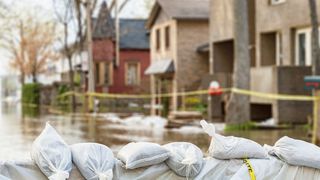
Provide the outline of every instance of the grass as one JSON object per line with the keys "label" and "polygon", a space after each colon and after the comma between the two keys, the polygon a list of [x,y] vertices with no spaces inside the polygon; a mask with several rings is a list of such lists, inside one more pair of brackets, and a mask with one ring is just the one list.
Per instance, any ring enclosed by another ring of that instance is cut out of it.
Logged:
{"label": "grass", "polygon": [[257,129],[257,127],[255,123],[251,121],[247,122],[238,124],[226,124],[224,131],[228,132],[233,131],[237,131],[248,130]]}

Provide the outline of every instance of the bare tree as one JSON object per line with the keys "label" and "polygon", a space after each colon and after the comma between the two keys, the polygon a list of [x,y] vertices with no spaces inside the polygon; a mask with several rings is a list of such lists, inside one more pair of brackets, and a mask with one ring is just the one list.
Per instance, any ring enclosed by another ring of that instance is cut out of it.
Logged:
{"label": "bare tree", "polygon": [[[247,0],[234,0],[234,31],[235,43],[234,41],[235,49],[234,69],[233,76],[233,87],[241,89],[250,89],[250,64],[249,41],[248,14],[248,4]],[[226,119],[227,123],[232,124],[239,124],[247,122],[250,120],[250,97],[233,93],[232,92],[230,98],[227,104]]]}
{"label": "bare tree", "polygon": [[37,82],[37,76],[45,71],[46,66],[49,61],[57,60],[57,55],[54,50],[53,46],[56,39],[56,31],[55,26],[53,23],[41,21],[37,21],[37,17],[30,15],[28,16],[23,16],[20,18],[16,18],[15,22],[2,40],[2,46],[9,52],[11,60],[10,65],[15,69],[19,71],[21,76],[20,82],[24,85],[24,80],[26,76],[32,76],[33,82]]}
{"label": "bare tree", "polygon": [[[69,32],[71,28],[70,29],[70,24],[71,24],[74,18],[74,5],[75,5],[73,0],[53,0],[55,12],[59,23],[62,24],[63,28],[62,48],[63,49],[62,51],[65,58],[67,59],[69,68],[69,84],[71,91],[75,91],[74,74],[72,57],[74,53],[74,48],[71,47],[70,39],[71,33]],[[72,112],[75,112],[76,106],[76,100],[74,94],[71,98],[71,106]]]}
{"label": "bare tree", "polygon": [[[72,58],[75,52],[81,53],[86,50],[85,45],[86,45],[88,25],[87,21],[88,21],[87,17],[92,17],[93,10],[97,7],[97,0],[90,0],[90,7],[89,15],[86,14],[88,13],[86,10],[87,6],[87,1],[79,0],[53,0],[55,10],[58,21],[63,25],[64,32],[63,45],[63,51],[65,56],[68,61],[69,67],[69,84],[72,91],[76,90],[75,89],[74,82],[73,76],[74,78],[74,73],[72,61]],[[75,111],[76,106],[75,105],[75,98],[73,95],[72,100],[72,111]],[[71,34],[76,34],[75,39],[71,43]],[[94,76],[93,78],[89,78],[89,82],[94,83]],[[93,71],[93,69],[89,69],[89,71]],[[74,30],[73,33],[69,31]],[[73,28],[70,27],[73,25]],[[79,57],[83,58],[82,56]]]}
{"label": "bare tree", "polygon": [[46,64],[50,61],[56,61],[58,58],[57,54],[53,46],[56,40],[56,35],[55,37],[56,31],[55,24],[47,22],[43,23],[36,23],[38,22],[30,23],[33,20],[29,19],[27,24],[29,31],[27,31],[26,35],[27,47],[26,45],[27,63],[27,71],[31,76],[34,83],[38,82],[37,81],[37,77],[39,73],[44,73],[46,69]]}
{"label": "bare tree", "polygon": [[26,52],[26,45],[25,34],[23,26],[23,22],[19,22],[21,23],[17,26],[18,30],[18,39],[13,39],[14,36],[13,36],[9,34],[3,38],[2,43],[2,47],[3,47],[8,51],[10,55],[9,56],[11,60],[10,62],[10,66],[14,69],[16,69],[20,74],[20,81],[21,85],[25,85],[25,78],[27,74],[27,67]]}

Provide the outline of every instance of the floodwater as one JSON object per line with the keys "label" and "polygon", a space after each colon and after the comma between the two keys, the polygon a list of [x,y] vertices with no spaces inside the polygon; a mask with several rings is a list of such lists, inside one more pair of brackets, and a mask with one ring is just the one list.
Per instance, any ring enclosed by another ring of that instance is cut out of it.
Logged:
{"label": "floodwater", "polygon": [[[123,145],[133,141],[144,141],[155,142],[161,144],[178,141],[182,141],[194,143],[198,146],[206,153],[210,142],[210,137],[202,132],[199,127],[185,127],[178,129],[167,129],[160,127],[153,127],[141,124],[128,124],[117,121],[109,120],[103,116],[87,116],[78,114],[72,115],[41,115],[35,118],[23,117],[18,104],[14,106],[0,106],[0,161],[5,160],[19,160],[30,159],[30,151],[33,140],[39,135],[47,122],[54,126],[68,144],[84,142],[96,142],[107,145],[116,153]],[[297,128],[292,130],[257,130],[230,132],[224,134],[244,137],[249,138],[261,144],[273,144],[276,140],[285,135],[300,139],[309,140],[307,136],[307,130],[301,128]],[[222,124],[217,124],[218,130],[224,129]]]}

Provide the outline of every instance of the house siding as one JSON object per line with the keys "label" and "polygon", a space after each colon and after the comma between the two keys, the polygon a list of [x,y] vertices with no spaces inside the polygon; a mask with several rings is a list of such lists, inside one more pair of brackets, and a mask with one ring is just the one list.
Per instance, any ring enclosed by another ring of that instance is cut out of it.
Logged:
{"label": "house siding", "polygon": [[[144,75],[144,72],[150,64],[150,54],[148,50],[122,50],[120,53],[120,63],[119,67],[114,69],[113,76],[113,83],[109,88],[109,92],[112,93],[127,93],[134,94],[149,93],[150,91],[150,87],[149,76]],[[140,73],[139,75],[141,80],[140,81],[139,85],[132,86],[126,85],[125,75],[126,71],[125,70],[125,65],[129,62],[136,62],[140,64]]]}
{"label": "house siding", "polygon": [[112,61],[114,57],[115,51],[114,52],[115,46],[114,48],[114,43],[112,40],[108,39],[94,39],[93,44],[93,56],[94,62]]}
{"label": "house siding", "polygon": [[[298,28],[310,27],[311,25],[309,5],[309,1],[293,0],[287,0],[286,2],[276,5],[270,5],[270,0],[259,0],[259,3],[256,3],[256,29],[257,33],[256,34],[257,44],[258,46],[261,42],[260,34],[264,32],[273,32],[277,31],[282,33],[282,49],[283,65],[294,65],[294,40],[295,29]],[[260,66],[261,53],[259,49],[257,51],[257,65]],[[317,0],[317,9],[320,9],[320,0]],[[320,14],[318,10],[318,17]]]}
{"label": "house siding", "polygon": [[[294,65],[295,44],[294,37],[296,28],[310,27],[310,14],[308,1],[294,0],[288,0],[283,3],[275,5],[271,5],[269,0],[248,0],[249,26],[250,49],[251,57],[251,90],[260,92],[285,94],[310,95],[310,91],[303,90],[302,80],[304,76],[310,74],[310,67],[298,67]],[[233,29],[233,0],[211,0],[210,5],[210,63],[211,73],[217,76],[222,74],[220,70],[224,71],[224,76],[227,77],[229,72],[218,66],[221,65],[221,50],[213,47],[216,43],[227,42],[231,42],[234,40]],[[286,102],[262,98],[251,97],[251,104],[268,104],[272,106],[272,115],[278,123],[303,123],[307,122],[307,118],[310,114],[310,102]],[[282,45],[280,53],[281,60],[278,60],[276,56],[268,54],[278,50],[272,43],[279,41],[274,39],[270,41],[262,43],[261,36],[263,34],[265,38],[277,37]],[[261,57],[261,51],[268,47],[272,48],[265,52],[264,58]],[[267,62],[261,63],[262,59],[267,59]],[[320,8],[320,0],[318,0],[318,8]],[[293,110],[300,114],[291,113]],[[281,33],[280,37],[275,33]],[[220,51],[219,55],[214,51]],[[269,61],[270,58],[276,58]]]}
{"label": "house siding", "polygon": [[[96,84],[96,92],[121,93],[128,93],[133,94],[150,93],[150,81],[148,76],[143,73],[150,64],[150,51],[148,50],[120,49],[120,63],[118,67],[113,67],[112,76],[113,78],[112,83],[110,86],[103,84]],[[102,40],[100,39],[98,40],[94,40],[93,45],[93,51],[94,63],[113,63],[114,55],[114,44],[112,40],[106,39]],[[140,77],[141,81],[139,85],[133,86],[127,86],[125,83],[125,63],[129,62],[132,61],[140,63]]]}
{"label": "house siding", "polygon": [[176,71],[178,86],[178,91],[190,91],[198,89],[201,83],[202,78],[209,73],[209,60],[207,54],[201,54],[196,52],[196,50],[199,45],[207,43],[209,34],[209,28],[208,21],[184,20],[180,20],[182,21],[178,21],[177,30],[178,28],[177,35],[178,33],[177,42],[178,49],[177,54],[177,66]]}

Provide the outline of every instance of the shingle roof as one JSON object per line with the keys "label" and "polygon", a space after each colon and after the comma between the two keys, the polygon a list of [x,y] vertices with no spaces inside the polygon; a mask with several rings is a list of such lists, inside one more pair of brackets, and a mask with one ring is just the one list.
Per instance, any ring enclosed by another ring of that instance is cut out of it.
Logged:
{"label": "shingle roof", "polygon": [[146,28],[145,27],[146,20],[138,19],[120,19],[120,48],[123,49],[149,49],[149,36]]}
{"label": "shingle roof", "polygon": [[97,19],[93,19],[93,28],[94,26],[93,34],[93,38],[114,38],[115,36],[114,28],[114,24],[107,5],[106,2],[103,2],[100,9],[99,14]]}
{"label": "shingle roof", "polygon": [[180,19],[208,19],[209,15],[209,0],[157,0],[157,1],[163,10],[169,15],[173,18]]}
{"label": "shingle roof", "polygon": [[[146,20],[140,19],[120,19],[120,49],[149,49],[149,36],[146,28],[145,27]],[[103,3],[100,9],[98,18],[93,20],[94,31],[93,32],[93,38],[106,38],[110,39],[115,40],[115,29],[114,20],[111,16],[108,8],[106,4],[107,3]]]}
{"label": "shingle roof", "polygon": [[189,19],[208,20],[209,18],[209,0],[156,0],[155,4],[149,16],[149,18],[147,23],[147,27],[150,28],[154,22],[158,15],[161,9],[168,15],[172,18],[175,19],[184,19],[188,20]]}

